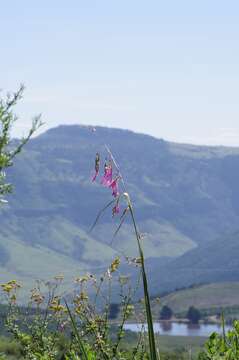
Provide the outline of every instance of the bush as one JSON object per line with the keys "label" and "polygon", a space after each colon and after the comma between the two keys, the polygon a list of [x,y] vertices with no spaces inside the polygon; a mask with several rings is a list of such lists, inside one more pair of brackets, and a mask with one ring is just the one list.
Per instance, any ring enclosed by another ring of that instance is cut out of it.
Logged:
{"label": "bush", "polygon": [[211,334],[211,335],[205,346],[205,350],[199,354],[199,360],[219,360],[217,359],[226,360],[235,360],[239,359],[239,347],[238,343],[239,333],[239,321],[234,321],[233,328],[225,334],[219,334],[215,332]]}

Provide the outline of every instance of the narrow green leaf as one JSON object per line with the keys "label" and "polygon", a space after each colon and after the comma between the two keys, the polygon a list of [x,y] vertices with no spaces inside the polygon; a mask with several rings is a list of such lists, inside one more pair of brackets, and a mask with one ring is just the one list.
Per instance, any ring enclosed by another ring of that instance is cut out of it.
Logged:
{"label": "narrow green leaf", "polygon": [[115,201],[115,199],[111,201],[105,206],[105,207],[100,210],[94,222],[89,231],[90,232],[92,231],[98,222],[100,218],[108,207],[112,205]]}

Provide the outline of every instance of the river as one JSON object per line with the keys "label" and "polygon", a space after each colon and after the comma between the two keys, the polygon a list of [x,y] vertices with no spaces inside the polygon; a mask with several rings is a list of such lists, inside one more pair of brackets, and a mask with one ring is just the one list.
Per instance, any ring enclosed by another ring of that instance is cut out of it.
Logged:
{"label": "river", "polygon": [[[155,332],[162,335],[177,336],[200,336],[207,337],[213,332],[222,333],[222,326],[215,324],[199,324],[195,325],[187,323],[167,322],[154,322],[154,328]],[[130,330],[135,332],[139,332],[142,327],[138,324],[125,324],[125,330]],[[230,328],[230,326],[225,326],[225,330],[228,331]],[[147,328],[147,325],[144,326]]]}

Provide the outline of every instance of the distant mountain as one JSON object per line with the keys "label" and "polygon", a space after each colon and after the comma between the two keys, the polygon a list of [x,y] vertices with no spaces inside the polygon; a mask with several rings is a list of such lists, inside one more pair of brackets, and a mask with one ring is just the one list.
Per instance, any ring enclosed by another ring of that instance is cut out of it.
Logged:
{"label": "distant mountain", "polygon": [[[2,278],[7,279],[17,276],[26,282],[39,277],[46,278],[60,272],[65,273],[67,280],[82,271],[96,271],[100,268],[104,268],[119,251],[131,256],[137,256],[137,249],[130,222],[126,222],[115,239],[111,238],[117,226],[117,220],[112,218],[110,210],[101,218],[97,227],[90,234],[88,231],[98,212],[111,198],[110,190],[91,182],[94,166],[95,153],[100,151],[103,161],[106,154],[104,144],[108,144],[121,167],[127,189],[133,200],[140,231],[147,234],[143,241],[155,293],[160,288],[173,288],[178,286],[178,276],[167,276],[171,270],[184,272],[183,268],[193,269],[201,256],[213,260],[216,266],[203,276],[191,272],[187,282],[205,281],[214,278],[213,274],[223,273],[225,268],[219,255],[225,251],[215,247],[218,237],[235,233],[239,228],[239,149],[235,148],[197,146],[171,143],[145,135],[123,130],[97,127],[94,132],[85,126],[58,126],[31,140],[8,173],[8,178],[15,186],[14,196],[9,197],[9,205],[1,208],[0,219],[0,267]],[[228,237],[234,244],[231,248],[224,245],[232,262],[238,257],[239,245],[232,234]],[[228,280],[234,277],[233,272],[228,273]],[[212,244],[211,256],[206,249]]]}

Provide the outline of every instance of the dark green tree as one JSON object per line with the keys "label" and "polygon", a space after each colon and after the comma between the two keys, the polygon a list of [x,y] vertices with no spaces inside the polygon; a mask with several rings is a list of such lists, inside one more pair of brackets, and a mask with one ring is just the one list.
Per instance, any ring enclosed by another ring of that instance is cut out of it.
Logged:
{"label": "dark green tree", "polygon": [[201,314],[199,310],[196,308],[192,306],[190,306],[187,313],[187,317],[189,321],[193,324],[197,324],[201,318]]}
{"label": "dark green tree", "polygon": [[163,320],[167,320],[171,319],[172,315],[173,317],[173,312],[171,308],[166,305],[164,305],[160,312],[160,319]]}
{"label": "dark green tree", "polygon": [[14,93],[7,94],[6,98],[0,98],[0,204],[7,202],[4,198],[5,195],[11,192],[13,186],[7,182],[5,170],[13,164],[13,160],[16,155],[21,152],[21,151],[24,146],[28,141],[33,134],[42,124],[40,116],[33,118],[32,126],[27,135],[18,141],[12,141],[11,136],[11,130],[14,123],[18,120],[17,116],[13,113],[13,109],[17,102],[22,98],[25,86],[21,85],[18,91]]}

